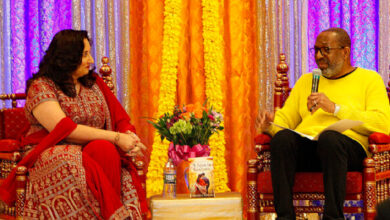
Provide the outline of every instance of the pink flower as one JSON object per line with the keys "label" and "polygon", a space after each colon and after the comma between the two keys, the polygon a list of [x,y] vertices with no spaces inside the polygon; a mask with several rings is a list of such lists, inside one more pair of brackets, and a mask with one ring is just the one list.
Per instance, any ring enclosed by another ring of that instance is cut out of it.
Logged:
{"label": "pink flower", "polygon": [[209,119],[212,121],[214,121],[215,120],[213,116],[214,115],[208,115]]}

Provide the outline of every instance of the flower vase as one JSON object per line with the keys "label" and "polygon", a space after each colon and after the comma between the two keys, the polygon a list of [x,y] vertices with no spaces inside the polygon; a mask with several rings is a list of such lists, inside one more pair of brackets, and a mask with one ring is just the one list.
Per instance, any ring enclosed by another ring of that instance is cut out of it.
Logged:
{"label": "flower vase", "polygon": [[189,193],[188,180],[189,163],[188,158],[201,157],[206,157],[210,155],[210,147],[207,145],[202,145],[198,144],[191,147],[187,145],[175,145],[171,142],[168,151],[168,157],[171,158],[176,167],[177,172],[176,173],[176,192],[179,194],[184,194]]}
{"label": "flower vase", "polygon": [[179,194],[185,194],[189,193],[188,182],[188,172],[189,166],[190,164],[188,160],[183,160],[178,164],[177,168],[176,177],[176,192]]}

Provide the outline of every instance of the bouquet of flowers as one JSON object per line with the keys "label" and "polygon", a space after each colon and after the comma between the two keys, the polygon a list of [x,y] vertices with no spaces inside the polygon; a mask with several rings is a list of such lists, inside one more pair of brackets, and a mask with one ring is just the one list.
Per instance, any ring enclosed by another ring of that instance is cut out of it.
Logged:
{"label": "bouquet of flowers", "polygon": [[209,156],[210,150],[208,145],[208,141],[211,135],[218,132],[224,128],[221,124],[223,120],[223,117],[221,113],[215,111],[212,107],[206,108],[199,103],[184,105],[181,109],[179,106],[175,106],[173,112],[164,113],[159,119],[153,121],[149,121],[157,130],[160,135],[162,140],[166,139],[171,142],[168,152],[169,157],[173,159],[174,163],[176,164],[182,160],[186,160],[191,157]]}

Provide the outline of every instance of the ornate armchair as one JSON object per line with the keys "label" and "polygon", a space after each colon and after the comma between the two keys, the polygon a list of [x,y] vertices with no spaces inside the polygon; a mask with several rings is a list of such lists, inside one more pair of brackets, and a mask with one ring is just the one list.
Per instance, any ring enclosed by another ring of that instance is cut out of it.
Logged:
{"label": "ornate armchair", "polygon": [[[347,177],[346,200],[344,207],[344,213],[362,219],[374,219],[376,212],[375,208],[377,203],[389,197],[390,187],[390,156],[389,152],[390,148],[390,138],[387,134],[375,133],[369,137],[370,146],[368,150],[372,153],[372,157],[364,159],[364,172],[348,172]],[[259,134],[255,139],[257,158],[248,161],[247,179],[248,195],[248,207],[247,211],[248,219],[259,219],[260,213],[271,213],[275,211],[273,205],[273,193],[270,169],[270,147],[269,143],[271,138],[265,134]],[[297,214],[301,216],[305,213],[323,213],[323,190],[322,173],[304,172],[297,172],[295,179],[295,185],[293,189],[294,208]],[[282,107],[290,92],[287,73],[288,71],[288,66],[285,61],[285,54],[280,54],[280,62],[277,67],[277,78],[275,83],[274,104],[274,111]],[[390,91],[388,88],[388,94],[390,98]]]}
{"label": "ornate armchair", "polygon": [[[22,158],[19,149],[20,145],[19,140],[21,134],[28,124],[23,107],[17,107],[17,100],[22,100],[26,98],[26,96],[23,92],[19,94],[0,95],[0,99],[4,102],[8,100],[12,102],[12,108],[4,109],[0,109],[0,185],[3,182],[13,168],[17,166],[18,161]],[[16,184],[17,192],[17,199],[13,207],[4,206],[2,211],[0,207],[0,219],[22,219],[22,215],[24,206],[26,184],[28,177],[27,168],[20,165],[17,169],[17,180]],[[109,88],[114,92],[114,86],[111,75],[112,69],[108,64],[109,60],[106,56],[102,60],[102,65],[99,72]],[[144,164],[142,161],[136,161],[133,157],[133,162],[135,163],[139,177],[140,176],[143,181],[145,180],[143,168]],[[143,187],[145,187],[144,181],[143,182]]]}

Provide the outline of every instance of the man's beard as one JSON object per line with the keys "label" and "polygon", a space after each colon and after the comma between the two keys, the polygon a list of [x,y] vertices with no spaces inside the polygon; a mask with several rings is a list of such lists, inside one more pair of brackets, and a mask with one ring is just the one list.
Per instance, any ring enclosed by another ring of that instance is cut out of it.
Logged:
{"label": "man's beard", "polygon": [[322,69],[322,75],[327,78],[331,78],[331,77],[340,73],[342,69],[344,62],[343,60],[340,60],[340,62],[332,64],[329,63],[329,60],[327,60],[328,66],[326,69]]}

